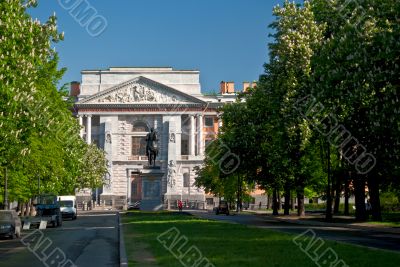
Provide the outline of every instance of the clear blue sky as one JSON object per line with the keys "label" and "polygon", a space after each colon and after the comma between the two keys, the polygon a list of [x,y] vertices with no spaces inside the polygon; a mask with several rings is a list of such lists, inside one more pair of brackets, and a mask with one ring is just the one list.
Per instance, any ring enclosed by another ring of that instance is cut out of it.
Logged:
{"label": "clear blue sky", "polygon": [[84,0],[91,4],[107,21],[108,25],[105,31],[97,37],[90,36],[85,27],[81,27],[69,12],[61,7],[60,2],[75,2],[79,0],[38,0],[39,4],[37,8],[30,10],[32,16],[44,21],[55,11],[58,18],[58,29],[65,32],[65,40],[55,46],[60,56],[60,66],[69,68],[61,83],[66,83],[74,80],[81,81],[80,71],[86,69],[105,69],[111,66],[170,66],[176,69],[199,69],[203,92],[218,91],[220,80],[235,81],[237,89],[241,88],[241,82],[256,80],[263,71],[263,65],[267,60],[267,44],[269,40],[268,35],[271,31],[267,26],[273,21],[272,10],[273,6],[284,1],[276,0],[115,0],[111,1],[101,0]]}

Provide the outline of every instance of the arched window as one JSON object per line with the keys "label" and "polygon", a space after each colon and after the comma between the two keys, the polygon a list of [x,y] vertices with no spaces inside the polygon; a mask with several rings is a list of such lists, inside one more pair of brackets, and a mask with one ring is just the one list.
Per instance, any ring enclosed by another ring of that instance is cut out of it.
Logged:
{"label": "arched window", "polygon": [[136,121],[133,126],[132,131],[135,132],[149,132],[149,129],[146,123],[142,121]]}

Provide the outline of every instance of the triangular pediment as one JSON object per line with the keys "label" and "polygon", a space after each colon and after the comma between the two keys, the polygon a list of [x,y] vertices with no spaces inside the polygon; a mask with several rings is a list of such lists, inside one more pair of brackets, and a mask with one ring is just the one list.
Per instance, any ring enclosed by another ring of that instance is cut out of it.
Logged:
{"label": "triangular pediment", "polygon": [[78,102],[78,104],[165,104],[188,103],[204,103],[204,101],[180,91],[147,78],[141,76],[115,86],[103,91],[97,93]]}

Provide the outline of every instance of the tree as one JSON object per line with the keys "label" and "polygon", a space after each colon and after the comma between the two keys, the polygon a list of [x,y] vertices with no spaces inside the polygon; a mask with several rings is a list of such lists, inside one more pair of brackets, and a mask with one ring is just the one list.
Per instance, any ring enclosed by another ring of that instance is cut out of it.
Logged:
{"label": "tree", "polygon": [[318,22],[331,22],[325,34],[325,39],[322,48],[313,61],[315,66],[313,91],[319,102],[323,104],[330,112],[335,113],[338,124],[342,125],[353,137],[350,141],[342,143],[339,147],[344,159],[352,169],[355,187],[356,203],[356,217],[360,220],[366,220],[365,207],[365,185],[368,185],[374,220],[381,220],[379,198],[380,184],[390,181],[384,177],[395,177],[398,172],[397,156],[399,151],[399,116],[397,116],[399,83],[399,58],[395,51],[399,51],[399,45],[397,41],[399,36],[399,26],[396,20],[396,12],[399,8],[399,3],[395,1],[384,0],[378,1],[357,1],[357,6],[351,5],[345,5],[345,1],[334,1],[332,6],[322,1],[314,1],[314,11]]}
{"label": "tree", "polygon": [[225,150],[225,149],[218,140],[212,142],[207,146],[206,151],[205,158],[204,162],[202,166],[196,166],[194,170],[196,174],[195,186],[199,187],[204,189],[207,194],[211,193],[219,197],[224,197],[227,201],[231,203],[235,201],[237,192],[237,185],[235,177],[232,175],[225,175],[221,170],[220,164],[222,161],[224,155],[219,152]]}
{"label": "tree", "polygon": [[273,35],[275,41],[269,45],[269,63],[265,65],[265,74],[258,88],[268,91],[269,104],[265,107],[269,109],[270,141],[268,154],[271,162],[271,171],[276,180],[280,176],[286,192],[286,214],[288,214],[288,206],[291,188],[296,187],[298,199],[298,216],[304,216],[304,189],[307,177],[301,175],[301,169],[300,162],[309,143],[311,133],[309,122],[300,116],[297,105],[298,100],[306,97],[309,93],[309,87],[311,71],[311,59],[322,40],[322,34],[325,26],[315,22],[311,4],[306,0],[303,6],[285,1],[283,7],[276,6],[273,11],[277,19],[270,27],[276,31]]}
{"label": "tree", "polygon": [[[58,70],[58,56],[52,46],[63,39],[63,34],[57,31],[57,21],[55,15],[51,16],[45,24],[33,19],[27,13],[27,9],[36,6],[36,1],[7,0],[0,2],[0,141],[0,164],[3,169],[7,168],[9,181],[9,199],[25,202],[40,192],[48,191],[57,194],[61,192],[72,193],[74,189],[89,185],[100,185],[102,176],[106,173],[104,154],[98,149],[85,144],[79,135],[80,127],[76,119],[71,116],[72,103],[65,100],[67,93],[65,87],[57,91],[57,85],[65,70]],[[1,171],[1,182],[5,178]]]}

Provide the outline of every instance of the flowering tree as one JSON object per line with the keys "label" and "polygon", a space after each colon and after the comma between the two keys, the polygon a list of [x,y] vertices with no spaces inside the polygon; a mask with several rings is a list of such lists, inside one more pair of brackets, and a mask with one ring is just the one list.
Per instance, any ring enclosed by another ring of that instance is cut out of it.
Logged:
{"label": "flowering tree", "polygon": [[[315,65],[313,92],[319,102],[336,115],[336,119],[347,129],[358,142],[349,142],[339,148],[348,167],[354,174],[354,184],[356,191],[356,217],[361,220],[365,220],[365,184],[368,185],[370,199],[372,206],[373,219],[381,220],[379,196],[380,184],[398,184],[399,171],[398,160],[400,150],[399,143],[399,72],[400,68],[399,55],[400,47],[399,38],[400,30],[398,20],[398,12],[400,5],[399,1],[379,0],[356,1],[351,5],[346,5],[345,1],[331,1],[317,0],[314,4],[317,21],[322,22],[327,22],[328,28],[325,33],[325,38],[321,51],[313,60]],[[352,151],[346,155],[346,151]]]}
{"label": "flowering tree", "polygon": [[277,19],[272,25],[274,41],[269,47],[269,61],[256,87],[241,97],[246,101],[239,101],[225,108],[223,134],[218,137],[242,158],[241,166],[235,173],[249,174],[248,178],[268,189],[273,188],[275,203],[278,190],[285,189],[286,215],[291,190],[296,189],[299,215],[304,215],[304,188],[319,188],[326,185],[323,195],[327,197],[327,219],[331,218],[332,196],[336,190],[335,208],[337,212],[343,186],[347,195],[351,183],[354,189],[356,200],[356,219],[366,220],[365,203],[367,185],[374,220],[380,220],[380,189],[400,190],[400,170],[398,162],[400,153],[400,117],[399,94],[400,46],[399,1],[383,0],[348,1],[344,0],[312,0],[300,5],[286,1],[282,7],[276,6],[273,11]]}
{"label": "flowering tree", "polygon": [[296,106],[298,100],[308,95],[310,91],[309,86],[312,69],[311,62],[314,52],[321,44],[325,25],[316,23],[310,2],[306,1],[303,6],[286,1],[282,7],[276,6],[273,11],[277,19],[271,26],[275,31],[273,35],[275,41],[269,45],[270,54],[269,61],[265,66],[266,73],[258,88],[266,91],[266,96],[269,100],[266,106],[270,131],[270,139],[266,146],[269,150],[268,157],[270,168],[275,178],[281,177],[282,184],[285,190],[285,214],[289,214],[289,206],[290,190],[295,186],[299,200],[298,207],[299,216],[304,216],[304,189],[307,177],[303,175],[301,163],[302,157],[306,156],[307,147],[310,143],[311,133],[309,122],[300,116]]}
{"label": "flowering tree", "polygon": [[[57,90],[57,84],[65,71],[57,69],[58,56],[52,46],[63,39],[63,34],[57,31],[55,15],[49,17],[48,21],[44,23],[32,19],[27,13],[27,9],[36,6],[36,1],[7,0],[0,2],[0,153],[0,164],[3,170],[8,169],[9,190],[11,200],[25,201],[41,191],[57,193],[61,192],[70,193],[77,187],[100,185],[101,179],[105,172],[105,161],[103,153],[99,150],[85,144],[79,136],[79,124],[71,115],[72,104],[65,100],[67,93],[65,89]],[[0,175],[2,184],[6,177],[2,171]]]}

